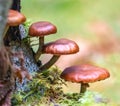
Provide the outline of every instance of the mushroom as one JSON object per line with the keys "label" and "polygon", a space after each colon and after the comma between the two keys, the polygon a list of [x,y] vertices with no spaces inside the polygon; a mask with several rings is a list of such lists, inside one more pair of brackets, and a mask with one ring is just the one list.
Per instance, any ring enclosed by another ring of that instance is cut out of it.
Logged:
{"label": "mushroom", "polygon": [[29,35],[33,37],[39,37],[39,47],[35,55],[35,57],[36,63],[39,59],[39,58],[42,53],[42,47],[44,44],[44,36],[51,34],[53,34],[57,32],[57,30],[56,26],[49,22],[45,21],[39,21],[41,22],[36,22],[32,24],[29,28]]}
{"label": "mushroom", "polygon": [[40,71],[41,71],[45,70],[49,68],[58,60],[61,55],[73,54],[78,52],[79,51],[79,47],[78,46],[74,41],[63,38],[60,39],[49,43],[48,43],[44,45],[43,46],[42,52],[46,54],[52,54],[53,56],[47,63],[40,67]]}
{"label": "mushroom", "polygon": [[82,65],[78,65],[65,68],[63,72],[62,72],[60,77],[65,80],[68,81],[69,81],[77,83],[81,83],[80,95],[81,94],[85,94],[84,93],[89,85],[88,83],[90,83],[106,79],[106,78],[110,77],[110,73],[105,69],[97,66],[95,66],[88,64],[84,64]]}
{"label": "mushroom", "polygon": [[6,26],[3,36],[5,36],[5,35],[8,30],[9,26],[17,26],[25,22],[26,21],[26,17],[24,15],[17,11],[13,10],[9,10],[8,15],[7,23]]}

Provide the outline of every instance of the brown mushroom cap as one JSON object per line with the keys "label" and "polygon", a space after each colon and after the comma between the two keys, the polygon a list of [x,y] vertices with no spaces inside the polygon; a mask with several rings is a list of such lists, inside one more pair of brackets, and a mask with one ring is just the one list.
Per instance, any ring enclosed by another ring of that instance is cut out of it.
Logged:
{"label": "brown mushroom cap", "polygon": [[43,46],[43,53],[53,54],[56,55],[54,54],[58,55],[62,55],[69,54],[77,53],[79,51],[79,47],[78,46],[74,41],[66,39],[60,39],[46,44]]}
{"label": "brown mushroom cap", "polygon": [[110,77],[110,75],[108,71],[106,69],[91,65],[78,65],[76,66],[72,66],[67,68],[62,72],[61,77],[62,78],[68,81],[80,83],[91,83],[96,81],[103,80],[109,77]]}
{"label": "brown mushroom cap", "polygon": [[7,25],[12,26],[16,26],[25,22],[26,21],[26,17],[24,15],[17,11],[13,10],[9,10],[8,16]]}
{"label": "brown mushroom cap", "polygon": [[46,35],[53,34],[57,32],[57,30],[56,26],[49,22],[45,21],[41,21],[39,22],[34,23],[30,26],[29,31],[29,35],[35,37],[39,36],[42,37]]}

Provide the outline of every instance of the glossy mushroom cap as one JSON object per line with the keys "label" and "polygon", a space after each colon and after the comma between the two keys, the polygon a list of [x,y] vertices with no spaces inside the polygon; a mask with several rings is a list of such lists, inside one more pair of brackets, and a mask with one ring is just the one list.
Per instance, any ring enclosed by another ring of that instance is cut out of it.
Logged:
{"label": "glossy mushroom cap", "polygon": [[45,21],[41,21],[39,22],[34,23],[30,26],[29,31],[29,35],[35,37],[39,36],[42,37],[46,35],[53,34],[57,32],[57,30],[56,26],[49,22]]}
{"label": "glossy mushroom cap", "polygon": [[26,17],[24,15],[17,11],[13,10],[9,10],[8,16],[7,25],[12,26],[16,26],[25,22],[26,21]]}
{"label": "glossy mushroom cap", "polygon": [[68,81],[80,83],[91,83],[97,81],[103,80],[109,77],[110,77],[110,75],[108,71],[106,69],[91,65],[78,65],[76,66],[72,66],[67,68],[62,72],[61,77],[62,78]]}
{"label": "glossy mushroom cap", "polygon": [[79,51],[79,47],[78,46],[74,41],[66,39],[60,39],[58,40],[57,40],[53,42],[48,43],[43,46],[43,53],[52,54],[60,55],[69,54],[77,53]]}

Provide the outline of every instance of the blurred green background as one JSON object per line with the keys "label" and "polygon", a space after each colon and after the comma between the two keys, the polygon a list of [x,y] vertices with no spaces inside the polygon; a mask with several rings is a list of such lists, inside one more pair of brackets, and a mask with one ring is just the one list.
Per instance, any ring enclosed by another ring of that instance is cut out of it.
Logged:
{"label": "blurred green background", "polygon": [[[46,42],[52,41],[61,38],[67,38],[71,39],[75,41],[79,44],[80,48],[80,53],[77,54],[69,57],[70,56],[63,56],[56,64],[62,69],[63,69],[68,66],[76,64],[88,63],[92,63],[108,69],[111,75],[109,79],[91,84],[91,86],[89,89],[100,92],[101,93],[105,95],[109,100],[118,104],[120,104],[119,100],[120,98],[120,74],[119,70],[120,66],[119,43],[120,31],[120,0],[67,0],[22,0],[22,13],[24,13],[28,20],[31,20],[31,22],[42,21],[49,21],[57,26],[58,31],[56,34],[47,36],[45,40],[46,40]],[[68,83],[70,87],[66,88],[65,89],[66,92],[79,92],[79,86],[80,85]],[[49,57],[50,56],[46,56],[42,59],[46,61]]]}

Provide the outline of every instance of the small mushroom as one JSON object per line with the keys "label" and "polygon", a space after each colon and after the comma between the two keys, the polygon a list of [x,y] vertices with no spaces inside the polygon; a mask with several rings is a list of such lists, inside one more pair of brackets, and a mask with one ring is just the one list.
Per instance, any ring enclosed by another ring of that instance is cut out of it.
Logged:
{"label": "small mushroom", "polygon": [[29,28],[29,35],[33,37],[39,37],[39,47],[35,55],[35,57],[36,63],[39,59],[39,58],[42,53],[42,47],[44,44],[44,36],[51,34],[53,34],[57,32],[57,30],[56,26],[49,22],[45,21],[39,21],[41,22],[36,22],[32,24]]}
{"label": "small mushroom", "polygon": [[62,39],[57,40],[46,44],[42,46],[44,47],[43,48],[42,52],[46,54],[52,54],[53,56],[47,63],[40,67],[40,71],[41,71],[45,70],[49,68],[58,60],[61,55],[65,55],[77,53],[79,51],[79,47],[78,46],[74,41],[62,38]]}
{"label": "small mushroom", "polygon": [[85,90],[86,92],[87,87],[89,87],[88,83],[90,83],[106,79],[106,78],[110,77],[110,76],[109,72],[105,69],[104,68],[100,68],[100,67],[87,64],[83,65],[78,65],[69,67],[65,69],[64,70],[61,74],[61,75],[60,77],[65,80],[68,81],[74,82],[77,83],[81,83],[81,87],[80,94],[84,94]]}
{"label": "small mushroom", "polygon": [[15,10],[9,10],[8,15],[8,17],[5,30],[3,35],[4,37],[10,25],[11,26],[17,26],[25,22],[26,21],[26,17],[22,14],[19,12]]}
{"label": "small mushroom", "polygon": [[26,21],[26,17],[21,13],[17,11],[13,10],[9,10],[8,16],[7,25],[12,26],[16,26],[20,24],[25,22]]}

